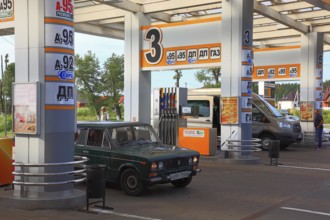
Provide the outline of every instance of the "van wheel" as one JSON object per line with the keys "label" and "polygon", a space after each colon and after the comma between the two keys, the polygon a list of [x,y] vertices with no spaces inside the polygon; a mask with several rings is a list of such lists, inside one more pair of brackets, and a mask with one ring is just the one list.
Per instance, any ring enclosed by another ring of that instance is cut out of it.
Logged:
{"label": "van wheel", "polygon": [[264,135],[262,135],[260,139],[261,139],[261,147],[263,150],[267,150],[268,151],[270,147],[271,143],[272,140],[276,140],[275,139],[272,135],[266,134]]}

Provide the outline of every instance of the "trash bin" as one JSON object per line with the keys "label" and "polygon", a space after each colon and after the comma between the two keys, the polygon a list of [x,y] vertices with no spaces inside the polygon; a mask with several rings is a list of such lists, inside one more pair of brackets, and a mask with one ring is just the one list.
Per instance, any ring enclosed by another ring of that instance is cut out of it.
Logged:
{"label": "trash bin", "polygon": [[88,165],[86,166],[87,180],[87,197],[90,198],[101,198],[105,197],[106,186],[105,175],[105,171],[106,165],[96,164],[91,164],[93,165]]}
{"label": "trash bin", "polygon": [[278,160],[277,160],[279,157],[280,145],[280,141],[278,140],[272,140],[270,143],[269,152],[270,164],[273,165],[273,159],[275,159],[275,165],[278,165]]}
{"label": "trash bin", "polygon": [[[88,210],[90,205],[102,202],[102,206],[98,205],[94,206],[99,208],[111,210],[114,208],[105,206],[106,187],[106,183],[105,174],[106,165],[98,164],[92,164],[86,166],[87,181],[86,203],[87,202],[86,206],[86,210],[81,210],[93,213],[98,213],[96,212]],[[94,201],[89,203],[89,199],[94,199]]]}
{"label": "trash bin", "polygon": [[269,158],[279,158],[280,142],[279,140],[272,140],[270,143],[269,154]]}

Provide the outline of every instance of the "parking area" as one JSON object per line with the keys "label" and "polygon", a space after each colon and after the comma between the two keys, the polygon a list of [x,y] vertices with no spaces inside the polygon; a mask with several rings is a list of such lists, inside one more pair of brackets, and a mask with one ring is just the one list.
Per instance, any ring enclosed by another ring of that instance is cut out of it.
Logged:
{"label": "parking area", "polygon": [[[330,205],[329,201],[330,195],[330,144],[325,144],[326,148],[316,151],[312,145],[296,145],[290,147],[284,151],[280,151],[279,166],[269,166],[270,160],[267,152],[263,151],[254,154],[260,161],[256,164],[237,164],[227,163],[221,156],[201,157],[200,167],[203,171],[197,175],[189,186],[183,189],[174,188],[171,184],[157,185],[148,188],[141,197],[132,197],[125,195],[120,189],[113,187],[107,188],[106,195],[106,206],[113,207],[113,210],[103,210],[99,208],[92,208],[99,214],[93,214],[72,210],[27,210],[7,209],[0,207],[0,218],[25,219],[148,219],[204,219],[220,219],[231,220],[243,219],[247,220],[252,219],[268,220],[277,219],[329,219],[330,213]],[[78,189],[85,190],[86,184],[76,185]],[[5,192],[4,188],[0,188],[0,195]]]}

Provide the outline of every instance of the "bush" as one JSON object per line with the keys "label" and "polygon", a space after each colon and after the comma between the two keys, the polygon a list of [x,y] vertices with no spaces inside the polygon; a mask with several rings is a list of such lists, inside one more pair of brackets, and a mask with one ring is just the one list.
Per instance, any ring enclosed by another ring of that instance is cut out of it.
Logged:
{"label": "bush", "polygon": [[[324,119],[324,124],[330,124],[330,110],[322,110],[322,114]],[[290,109],[289,113],[298,117],[300,117],[300,110],[296,108],[297,109]]]}
{"label": "bush", "polygon": [[[77,108],[77,121],[92,121],[99,120],[97,115],[95,111],[87,107],[83,107],[81,108]],[[110,121],[117,121],[116,116],[116,115],[115,111],[108,111],[110,119]],[[122,117],[123,115],[123,107],[121,107]]]}
{"label": "bush", "polygon": [[95,111],[87,107],[82,107],[84,108],[77,108],[77,121],[83,121],[98,120],[98,119],[97,115]]}
{"label": "bush", "polygon": [[[7,137],[11,137],[13,135],[12,132],[12,115],[8,114],[7,117],[6,130],[7,135],[6,135]],[[4,114],[0,114],[0,137],[5,137],[5,127],[4,118],[5,120]]]}
{"label": "bush", "polygon": [[322,112],[324,120],[324,124],[330,124],[330,110],[323,110]]}

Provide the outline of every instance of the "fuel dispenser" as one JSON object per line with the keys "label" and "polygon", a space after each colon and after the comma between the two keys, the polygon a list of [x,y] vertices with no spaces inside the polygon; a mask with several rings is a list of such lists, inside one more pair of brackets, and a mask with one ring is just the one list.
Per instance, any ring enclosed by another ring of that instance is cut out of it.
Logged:
{"label": "fuel dispenser", "polygon": [[177,87],[175,88],[164,88],[154,89],[153,94],[153,112],[152,110],[153,126],[156,131],[157,131],[159,136],[163,143],[173,145],[178,145],[178,133],[179,127],[187,127],[187,120],[182,118],[182,107],[187,107],[187,88],[181,88]]}

